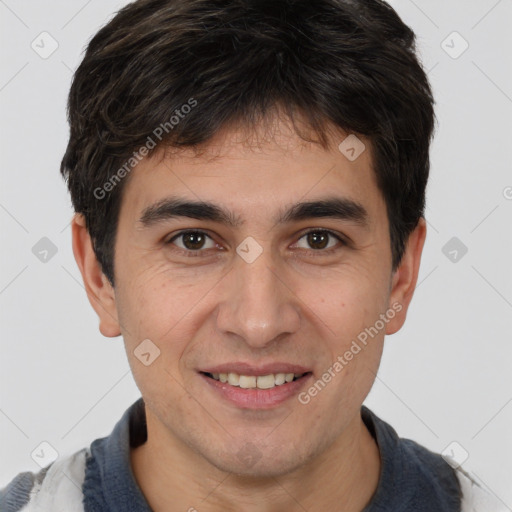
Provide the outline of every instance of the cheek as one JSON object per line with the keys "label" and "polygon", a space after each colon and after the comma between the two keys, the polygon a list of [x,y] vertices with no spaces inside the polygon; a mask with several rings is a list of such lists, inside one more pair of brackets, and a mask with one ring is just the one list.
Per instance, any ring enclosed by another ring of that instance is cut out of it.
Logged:
{"label": "cheek", "polygon": [[[338,279],[321,280],[312,285],[302,289],[303,296],[312,299],[311,308],[315,314],[317,325],[324,324],[328,326],[322,341],[323,348],[329,356],[323,360],[323,365],[319,372],[327,372],[325,379],[329,381],[324,390],[320,392],[322,396],[317,404],[328,402],[338,413],[340,408],[352,406],[364,398],[370,389],[378,369],[383,347],[383,341],[387,323],[381,320],[381,315],[386,313],[389,293],[387,280],[379,278],[378,274],[352,269],[345,269],[342,275],[338,273]],[[322,388],[322,383],[317,388]]]}
{"label": "cheek", "polygon": [[368,394],[375,380],[375,376],[378,370],[383,348],[383,333],[379,333],[373,336],[368,335],[364,342],[357,339],[357,329],[353,331],[354,335],[349,334],[345,337],[339,337],[330,341],[330,360],[328,364],[322,366],[309,387],[299,396],[299,400],[312,416],[332,427],[335,431],[343,428],[343,424],[351,414],[355,414]]}
{"label": "cheek", "polygon": [[200,286],[191,286],[178,278],[171,277],[166,265],[154,266],[140,272],[134,277],[125,280],[123,288],[116,295],[119,315],[123,329],[125,348],[134,379],[143,396],[156,402],[164,403],[168,394],[172,393],[174,409],[186,411],[187,394],[183,392],[180,364],[182,356],[192,335],[190,331],[190,320],[193,316],[193,307],[205,293]]}
{"label": "cheek", "polygon": [[300,291],[296,294],[301,297],[302,302],[312,309],[315,314],[329,326],[334,333],[342,339],[347,339],[347,336],[356,336],[361,330],[373,324],[380,314],[384,312],[388,302],[389,290],[388,281],[374,270],[357,268],[347,266],[335,272],[331,271],[317,279],[311,279],[303,280],[300,286]]}
{"label": "cheek", "polygon": [[194,308],[200,303],[207,290],[213,286],[215,281],[204,276],[193,275],[189,272],[185,275],[178,270],[169,271],[169,266],[164,263],[160,265],[154,265],[144,271],[139,270],[135,277],[130,277],[121,291],[118,302],[118,306],[121,322],[126,328],[130,342],[140,339],[150,338],[158,342],[169,338],[180,339],[176,334],[187,322],[187,316],[193,316]]}

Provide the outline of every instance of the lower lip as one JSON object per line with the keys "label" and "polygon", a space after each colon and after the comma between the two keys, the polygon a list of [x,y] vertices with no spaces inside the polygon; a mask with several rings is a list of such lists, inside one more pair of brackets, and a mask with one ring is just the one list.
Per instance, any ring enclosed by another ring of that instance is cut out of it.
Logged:
{"label": "lower lip", "polygon": [[260,389],[256,388],[246,389],[231,385],[227,383],[223,383],[201,373],[199,374],[208,385],[217,393],[226,400],[240,408],[253,409],[269,409],[277,406],[294,396],[296,396],[309,380],[312,375],[310,372],[297,380],[267,389]]}

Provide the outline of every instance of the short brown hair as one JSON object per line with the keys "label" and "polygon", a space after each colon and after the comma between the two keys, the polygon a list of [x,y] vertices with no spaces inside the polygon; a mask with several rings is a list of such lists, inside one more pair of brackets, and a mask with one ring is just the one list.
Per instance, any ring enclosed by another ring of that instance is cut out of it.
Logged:
{"label": "short brown hair", "polygon": [[[322,145],[326,144],[325,128],[330,123],[345,131],[366,136],[370,140],[378,186],[386,202],[389,220],[393,269],[399,264],[409,235],[424,214],[425,191],[429,170],[429,148],[434,126],[434,102],[427,77],[417,58],[414,33],[384,0],[138,0],[124,7],[93,37],[74,76],[68,99],[69,142],[61,164],[61,173],[66,178],[75,211],[84,215],[97,258],[105,275],[114,284],[113,256],[121,200],[127,161],[146,143],[159,125],[167,128],[148,155],[161,146],[196,147],[207,142],[222,128],[235,121],[251,127],[270,114],[277,105],[292,118],[297,112],[307,120]],[[185,115],[182,107],[197,102]],[[173,115],[179,122],[170,122]]]}

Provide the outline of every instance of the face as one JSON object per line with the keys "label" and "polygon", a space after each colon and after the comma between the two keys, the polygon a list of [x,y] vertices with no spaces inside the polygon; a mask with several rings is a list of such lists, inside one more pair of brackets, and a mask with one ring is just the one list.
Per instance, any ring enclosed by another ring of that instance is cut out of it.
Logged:
{"label": "face", "polygon": [[[385,333],[397,330],[403,321],[403,303],[391,265],[391,251],[385,201],[376,185],[369,145],[355,161],[350,161],[337,147],[346,135],[333,136],[331,150],[301,140],[287,124],[279,123],[273,138],[259,139],[258,144],[242,144],[237,130],[220,133],[199,157],[189,150],[169,155],[159,153],[137,165],[124,187],[115,251],[114,309],[108,320],[104,309],[97,309],[104,322],[104,334],[110,334],[106,324],[114,322],[122,332],[130,365],[147,407],[148,419],[162,436],[191,449],[198,456],[222,470],[254,475],[281,475],[314,459],[352,428],[377,373]],[[205,202],[218,209],[179,206],[179,202]]]}

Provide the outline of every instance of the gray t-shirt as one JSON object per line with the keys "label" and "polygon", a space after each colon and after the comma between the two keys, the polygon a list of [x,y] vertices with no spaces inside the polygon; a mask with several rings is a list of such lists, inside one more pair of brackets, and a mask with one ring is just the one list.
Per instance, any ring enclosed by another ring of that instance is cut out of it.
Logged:
{"label": "gray t-shirt", "polygon": [[[141,398],[128,408],[109,436],[95,440],[90,446],[61,461],[57,460],[36,474],[28,472],[21,473],[6,487],[0,491],[0,510],[4,512],[60,510],[59,505],[68,512],[152,512],[135,480],[130,463],[130,446],[134,447],[146,442],[147,434],[143,399]],[[430,451],[411,440],[399,438],[395,430],[366,407],[362,405],[361,412],[364,423],[376,441],[379,448],[382,463],[378,486],[370,503],[362,512],[459,512],[461,508],[461,487],[456,472],[441,456]]]}

